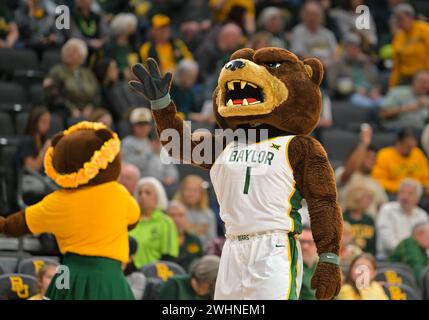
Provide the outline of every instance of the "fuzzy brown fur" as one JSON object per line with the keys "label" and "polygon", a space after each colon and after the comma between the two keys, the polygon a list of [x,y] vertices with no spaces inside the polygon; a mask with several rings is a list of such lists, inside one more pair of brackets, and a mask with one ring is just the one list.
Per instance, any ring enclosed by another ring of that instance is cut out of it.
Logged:
{"label": "fuzzy brown fur", "polygon": [[[280,130],[284,134],[293,134],[297,136],[289,144],[289,157],[293,170],[297,188],[306,200],[308,205],[313,235],[319,254],[329,252],[338,254],[342,228],[342,220],[341,213],[338,203],[334,176],[325,151],[317,141],[307,135],[315,128],[320,116],[322,100],[319,86],[323,77],[323,67],[319,60],[312,58],[301,61],[292,53],[286,50],[277,48],[263,48],[256,51],[247,48],[236,51],[230,59],[244,59],[262,66],[268,62],[281,62],[280,68],[274,69],[268,69],[271,75],[281,80],[285,85],[288,91],[287,99],[279,105],[275,106],[269,114],[245,116],[230,116],[224,117],[219,114],[219,102],[223,103],[218,97],[219,92],[222,88],[217,87],[213,93],[214,113],[219,126],[225,129],[229,128],[234,129],[240,126],[255,123],[261,123]],[[330,299],[339,293],[341,285],[341,271],[337,265],[326,263],[319,263],[312,279],[312,286],[316,291],[316,299]],[[172,101],[167,108],[153,112],[157,127],[158,133],[165,129],[176,128],[184,139],[195,140],[195,134],[191,134],[189,129],[177,114],[175,105]],[[222,83],[222,77],[233,78],[228,72],[235,72],[223,69],[218,83]],[[194,164],[207,169],[211,167],[212,162],[205,164]],[[192,149],[199,144],[197,139],[190,144]],[[214,161],[215,153],[209,161]],[[266,71],[259,73],[267,76]],[[243,75],[244,67],[239,74]],[[183,130],[188,133],[182,136]],[[216,142],[216,136],[211,138]]]}
{"label": "fuzzy brown fur", "polygon": [[[112,132],[107,129],[100,129],[96,131],[92,130],[80,130],[65,136],[61,132],[53,137],[52,142],[54,149],[53,164],[55,169],[60,173],[70,173],[78,171],[82,167],[84,163],[90,160],[95,151],[100,149],[102,145],[112,137]],[[26,223],[25,216],[25,209],[5,218],[0,217],[0,233],[15,237],[31,233]],[[93,186],[104,183],[117,180],[119,176],[121,167],[121,160],[120,153],[114,160],[105,170],[101,170],[97,176],[90,180],[87,184],[79,186],[78,188],[89,186]]]}
{"label": "fuzzy brown fur", "polygon": [[[294,176],[297,188],[306,200],[310,217],[313,237],[319,254],[328,252],[338,254],[342,231],[342,220],[341,211],[337,202],[336,185],[332,168],[329,163],[324,149],[318,141],[308,136],[297,136],[290,141],[289,150],[289,159],[294,172]],[[311,285],[316,291],[316,299],[329,299],[338,294],[341,286],[341,272],[339,267],[335,265],[326,263],[320,263],[317,267],[312,279]]]}

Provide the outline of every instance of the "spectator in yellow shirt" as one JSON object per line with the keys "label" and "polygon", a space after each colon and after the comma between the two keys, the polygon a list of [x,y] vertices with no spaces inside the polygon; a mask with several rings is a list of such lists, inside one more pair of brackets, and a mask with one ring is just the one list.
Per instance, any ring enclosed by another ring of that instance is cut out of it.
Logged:
{"label": "spectator in yellow shirt", "polygon": [[150,56],[157,61],[163,73],[168,71],[172,72],[179,61],[183,59],[193,59],[192,55],[183,41],[179,39],[173,39],[171,35],[170,18],[162,14],[157,14],[152,17],[151,39],[143,44],[140,49],[140,56],[142,61],[146,61]]}
{"label": "spectator in yellow shirt", "polygon": [[255,30],[255,5],[254,1],[250,0],[209,0],[209,5],[213,14],[215,20],[220,23],[224,23],[228,21],[233,22],[237,24],[242,28],[244,33],[249,34],[253,34]]}
{"label": "spectator in yellow shirt", "polygon": [[380,283],[374,280],[376,273],[376,262],[373,256],[367,253],[364,253],[354,258],[350,265],[345,281],[337,298],[337,300],[389,300]]}
{"label": "spectator in yellow shirt", "polygon": [[429,24],[423,21],[419,21],[414,18],[415,12],[412,6],[408,4],[400,4],[395,7],[394,16],[399,30],[394,37],[392,45],[393,47],[393,67],[390,79],[390,86],[402,85],[406,85],[411,83],[413,76],[419,69],[429,69]]}
{"label": "spectator in yellow shirt", "polygon": [[422,150],[417,147],[417,141],[413,132],[409,129],[404,129],[399,132],[394,146],[383,148],[378,152],[375,165],[372,171],[372,176],[390,193],[397,193],[402,179],[411,178],[420,182],[428,191],[429,183],[429,172],[428,161]]}

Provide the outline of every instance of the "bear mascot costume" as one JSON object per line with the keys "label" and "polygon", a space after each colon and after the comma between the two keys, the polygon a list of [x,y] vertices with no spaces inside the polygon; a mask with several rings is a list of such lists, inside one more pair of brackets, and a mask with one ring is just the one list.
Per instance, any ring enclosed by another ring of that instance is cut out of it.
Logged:
{"label": "bear mascot costume", "polygon": [[[338,256],[342,227],[342,215],[338,204],[334,176],[325,151],[319,142],[308,135],[318,123],[321,110],[321,93],[319,87],[323,77],[323,67],[319,60],[312,58],[301,60],[291,52],[278,48],[262,48],[255,51],[246,47],[233,53],[229,61],[221,70],[213,97],[213,111],[219,126],[224,129],[260,132],[254,140],[247,137],[245,143],[227,143],[216,134],[193,132],[178,114],[169,94],[172,77],[171,73],[161,74],[155,60],[148,58],[145,67],[139,63],[133,67],[133,72],[140,81],[131,81],[130,85],[150,101],[158,133],[164,146],[175,147],[179,150],[168,150],[173,157],[209,170],[211,179],[220,207],[220,215],[225,224],[226,234],[215,291],[215,299],[295,299],[299,298],[302,276],[302,258],[298,239],[302,228],[299,211],[302,198],[307,202],[313,235],[319,256],[319,261],[311,282],[317,299],[331,299],[338,294],[341,286],[341,275]],[[180,146],[173,146],[173,134],[166,139],[163,132],[178,132]],[[214,150],[200,147],[203,142],[211,141]],[[203,160],[194,156],[196,149]],[[263,132],[267,132],[266,138],[261,138]]]}
{"label": "bear mascot costume", "polygon": [[0,217],[0,233],[16,237],[27,234],[51,233],[55,235],[60,251],[64,255],[61,268],[52,280],[44,299],[62,300],[67,299],[77,300],[108,299],[135,299],[122,271],[122,264],[128,263],[129,251],[128,231],[138,222],[140,211],[138,204],[125,188],[117,182],[121,170],[120,143],[119,137],[102,123],[81,122],[53,137],[51,146],[46,153],[44,161],[45,172],[62,188],[46,196],[42,201],[6,218]]}

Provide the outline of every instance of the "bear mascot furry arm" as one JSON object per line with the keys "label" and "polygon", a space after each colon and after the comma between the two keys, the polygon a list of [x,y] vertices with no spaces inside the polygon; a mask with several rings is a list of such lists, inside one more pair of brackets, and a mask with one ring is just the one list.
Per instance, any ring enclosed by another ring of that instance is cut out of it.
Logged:
{"label": "bear mascot furry arm", "polygon": [[[277,48],[263,48],[256,51],[246,48],[235,52],[220,73],[218,85],[213,94],[214,113],[219,127],[233,129],[256,127],[268,128],[273,135],[295,135],[289,145],[288,154],[297,188],[307,202],[311,221],[311,227],[319,256],[328,255],[336,257],[339,252],[339,246],[342,230],[342,218],[337,199],[335,179],[325,151],[319,142],[308,135],[314,128],[318,122],[321,110],[321,95],[319,87],[323,76],[323,67],[319,60],[312,58],[301,61],[292,53],[286,50]],[[172,75],[168,73],[162,76],[155,61],[148,58],[147,69],[139,64],[132,69],[140,81],[130,81],[131,86],[150,100],[158,133],[166,129],[174,129],[178,131],[184,144],[189,143],[193,150],[200,142],[198,134],[192,133],[181,118],[177,116],[175,104],[170,98],[169,91]],[[338,263],[320,259],[312,280],[312,286],[316,291],[316,299],[330,299],[338,294],[341,286],[341,274]],[[259,92],[253,92],[254,99],[243,101],[244,96],[240,97],[240,91],[234,92],[234,82],[243,83],[248,95],[253,95],[245,85],[250,82]],[[206,169],[210,169],[217,155],[203,163],[197,163],[188,157],[181,150],[179,158]],[[208,137],[215,142],[217,136]],[[164,145],[170,141],[162,141]]]}

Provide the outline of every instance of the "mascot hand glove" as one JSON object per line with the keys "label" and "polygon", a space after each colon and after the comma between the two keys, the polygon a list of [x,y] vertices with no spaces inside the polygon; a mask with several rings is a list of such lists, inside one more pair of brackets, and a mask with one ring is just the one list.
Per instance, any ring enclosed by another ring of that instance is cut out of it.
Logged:
{"label": "mascot hand glove", "polygon": [[328,253],[324,254],[321,254],[317,267],[311,281],[311,287],[316,290],[316,297],[318,300],[322,299],[324,300],[331,299],[339,294],[341,286],[341,271],[339,265],[339,261],[338,256],[332,253]]}
{"label": "mascot hand glove", "polygon": [[152,110],[158,110],[167,107],[171,101],[169,92],[173,75],[169,72],[162,76],[157,63],[154,59],[150,58],[146,61],[147,69],[141,64],[136,64],[133,68],[133,72],[140,81],[130,81],[130,85],[138,92],[144,95],[150,102]]}

